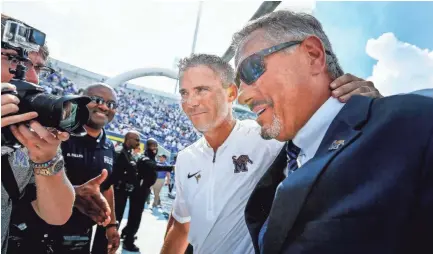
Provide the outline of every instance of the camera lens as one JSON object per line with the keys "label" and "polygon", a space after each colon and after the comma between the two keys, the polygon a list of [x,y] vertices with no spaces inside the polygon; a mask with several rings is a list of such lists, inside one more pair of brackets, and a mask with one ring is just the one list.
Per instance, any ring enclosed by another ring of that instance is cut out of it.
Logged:
{"label": "camera lens", "polygon": [[49,127],[53,127],[62,131],[65,131],[71,134],[81,135],[84,132],[83,125],[86,124],[89,117],[89,113],[86,105],[90,102],[90,98],[82,96],[76,96],[72,95],[66,96],[58,96],[42,93],[38,93],[31,95],[25,96],[22,101],[26,103],[31,111],[36,111],[39,115],[37,120],[44,126]]}

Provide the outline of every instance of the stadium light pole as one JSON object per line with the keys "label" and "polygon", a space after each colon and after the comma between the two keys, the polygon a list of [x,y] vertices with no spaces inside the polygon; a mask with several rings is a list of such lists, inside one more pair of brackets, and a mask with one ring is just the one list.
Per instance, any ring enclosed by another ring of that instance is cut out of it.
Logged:
{"label": "stadium light pole", "polygon": [[196,44],[197,36],[199,28],[200,21],[202,8],[203,1],[199,1],[199,6],[197,16],[195,30],[194,34],[192,48],[191,53],[192,55],[195,51],[195,48]]}
{"label": "stadium light pole", "polygon": [[[195,29],[193,37],[193,39],[191,53],[192,55],[195,51],[195,50],[197,38],[200,22],[203,1],[199,1],[199,7],[198,9],[196,22]],[[174,93],[176,93],[178,88],[179,82],[179,77],[176,81],[176,83]]]}

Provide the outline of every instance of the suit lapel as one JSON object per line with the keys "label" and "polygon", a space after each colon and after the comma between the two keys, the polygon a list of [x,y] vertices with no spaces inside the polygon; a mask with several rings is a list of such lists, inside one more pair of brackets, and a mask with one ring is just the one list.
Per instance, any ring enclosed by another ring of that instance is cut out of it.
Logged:
{"label": "suit lapel", "polygon": [[334,120],[328,130],[318,150],[313,158],[278,185],[273,203],[269,216],[269,220],[267,230],[264,235],[263,248],[260,253],[279,253],[303,206],[315,182],[325,170],[327,166],[332,160],[337,155],[346,148],[362,134],[360,127],[365,123],[368,118],[368,113],[372,100],[371,98],[354,96],[343,108]]}
{"label": "suit lapel", "polygon": [[245,218],[250,234],[252,238],[254,247],[258,252],[258,244],[257,237],[262,226],[268,215],[271,208],[276,189],[278,185],[285,177],[283,172],[287,164],[286,146],[285,144],[277,157],[269,168],[259,181],[252,193],[247,203],[245,210]]}

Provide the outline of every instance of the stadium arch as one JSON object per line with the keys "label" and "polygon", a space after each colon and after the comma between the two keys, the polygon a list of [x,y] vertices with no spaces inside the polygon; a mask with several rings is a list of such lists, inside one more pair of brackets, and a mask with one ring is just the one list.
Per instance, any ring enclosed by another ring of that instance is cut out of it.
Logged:
{"label": "stadium arch", "polygon": [[118,86],[133,79],[142,77],[151,76],[163,76],[177,80],[178,78],[178,73],[173,70],[165,68],[139,68],[137,69],[131,70],[108,79],[104,82],[106,83],[113,86],[113,87]]}
{"label": "stadium arch", "polygon": [[[114,87],[119,86],[131,80],[142,77],[151,76],[164,76],[173,79],[178,80],[178,73],[173,70],[165,68],[139,68],[132,70],[128,71],[106,80],[103,82]],[[124,136],[117,133],[110,132],[108,136],[112,141],[119,142],[123,142]],[[165,154],[169,158],[171,158],[171,153],[166,148],[159,144],[159,148],[160,154]],[[143,152],[144,146],[143,142],[139,145]]]}

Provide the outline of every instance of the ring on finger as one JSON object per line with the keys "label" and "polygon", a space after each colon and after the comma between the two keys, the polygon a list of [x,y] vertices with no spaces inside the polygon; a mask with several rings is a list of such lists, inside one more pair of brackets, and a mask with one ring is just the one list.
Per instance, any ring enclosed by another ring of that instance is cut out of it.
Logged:
{"label": "ring on finger", "polygon": [[47,130],[52,134],[53,134],[55,139],[59,139],[58,138],[59,131],[55,128],[51,127],[47,127]]}

